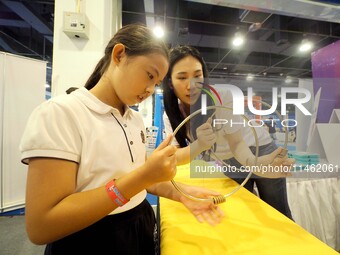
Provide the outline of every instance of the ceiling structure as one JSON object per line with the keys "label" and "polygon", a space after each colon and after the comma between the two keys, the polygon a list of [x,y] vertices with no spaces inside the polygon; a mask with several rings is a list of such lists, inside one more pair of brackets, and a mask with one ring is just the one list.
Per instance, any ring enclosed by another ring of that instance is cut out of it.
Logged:
{"label": "ceiling structure", "polygon": [[[137,22],[145,24],[151,27],[156,24],[164,26],[166,31],[165,39],[170,46],[185,44],[195,46],[202,54],[208,66],[210,77],[223,79],[227,77],[237,78],[252,74],[259,79],[266,77],[271,77],[277,81],[280,77],[303,78],[312,78],[311,65],[311,52],[302,54],[298,52],[299,45],[304,38],[314,42],[314,51],[340,39],[340,7],[337,0],[319,1],[297,0],[276,1],[228,0],[213,1],[205,0],[122,0],[122,25]],[[0,0],[0,50],[30,57],[46,60],[48,64],[48,73],[47,82],[50,82],[53,41],[54,0]],[[245,44],[238,49],[232,46],[231,41],[236,32],[244,34],[246,38]],[[264,2],[255,4],[253,2]]]}
{"label": "ceiling structure", "polygon": [[[223,77],[227,75],[243,75],[247,74],[262,75],[277,77],[281,75],[296,77],[311,77],[311,57],[310,52],[302,54],[298,53],[298,47],[303,39],[308,39],[315,43],[314,51],[340,39],[340,24],[338,23],[287,16],[268,12],[239,9],[234,7],[222,6],[224,2],[233,2],[231,1],[184,1],[178,0],[138,1],[128,0],[123,2],[123,25],[132,22],[141,22],[145,24],[159,24],[164,26],[166,31],[166,39],[170,46],[181,44],[187,44],[192,45],[199,49],[206,61],[212,77]],[[238,49],[232,46],[231,41],[237,31],[246,36],[246,43]],[[260,23],[261,27],[255,31],[250,28],[253,23]],[[210,4],[210,2],[215,2],[221,5]],[[340,8],[337,13],[340,15]]]}

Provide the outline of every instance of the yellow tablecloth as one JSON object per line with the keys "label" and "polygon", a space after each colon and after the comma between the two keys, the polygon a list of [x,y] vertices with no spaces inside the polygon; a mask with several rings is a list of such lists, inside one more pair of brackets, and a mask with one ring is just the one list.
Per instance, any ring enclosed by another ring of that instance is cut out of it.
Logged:
{"label": "yellow tablecloth", "polygon": [[[245,189],[243,188],[233,195],[229,197],[225,203],[220,205],[226,215],[221,224],[213,227],[205,223],[201,223],[197,222],[193,215],[180,203],[161,198],[160,203],[161,235],[161,254],[164,255],[229,255],[293,255],[297,254],[320,255],[340,255],[337,252],[306,231],[298,225]],[[215,179],[205,179],[204,185],[223,194],[226,194],[225,182],[229,182],[225,178]],[[197,179],[189,178],[189,164],[178,168],[176,181],[182,181],[187,184],[194,183],[200,183]]]}

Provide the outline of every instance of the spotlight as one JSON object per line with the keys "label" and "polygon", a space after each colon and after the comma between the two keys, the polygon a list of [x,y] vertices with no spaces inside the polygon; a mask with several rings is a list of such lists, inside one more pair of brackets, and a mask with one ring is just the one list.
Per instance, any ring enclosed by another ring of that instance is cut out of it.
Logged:
{"label": "spotlight", "polygon": [[301,52],[305,52],[310,51],[313,47],[312,41],[311,43],[308,39],[303,39],[299,48],[300,53]]}
{"label": "spotlight", "polygon": [[155,37],[160,38],[162,38],[163,37],[165,33],[164,34],[164,29],[162,27],[158,26],[153,29],[153,34],[154,32]]}
{"label": "spotlight", "polygon": [[286,85],[287,84],[290,84],[292,81],[292,77],[288,76],[287,76],[285,80]]}
{"label": "spotlight", "polygon": [[248,74],[246,78],[247,81],[252,81],[254,79],[254,75],[250,74]]}
{"label": "spotlight", "polygon": [[236,35],[235,36],[232,42],[232,44],[236,47],[241,46],[244,42],[244,37],[238,32],[234,34]]}

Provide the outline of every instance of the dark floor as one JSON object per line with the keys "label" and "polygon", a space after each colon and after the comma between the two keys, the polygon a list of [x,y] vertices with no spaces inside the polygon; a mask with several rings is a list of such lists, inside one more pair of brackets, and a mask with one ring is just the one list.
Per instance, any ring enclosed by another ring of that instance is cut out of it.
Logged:
{"label": "dark floor", "polygon": [[[11,214],[8,216],[0,216],[0,255],[43,255],[45,247],[44,245],[40,246],[32,244],[27,236],[25,228],[25,224],[24,209],[14,211],[19,214]],[[156,215],[157,208],[155,204],[157,203],[156,197],[148,194],[148,200],[152,205],[153,208]]]}
{"label": "dark floor", "polygon": [[25,220],[24,216],[0,216],[0,228],[1,232],[0,239],[0,255],[44,255],[44,246],[37,246],[30,242],[27,236],[25,228]]}

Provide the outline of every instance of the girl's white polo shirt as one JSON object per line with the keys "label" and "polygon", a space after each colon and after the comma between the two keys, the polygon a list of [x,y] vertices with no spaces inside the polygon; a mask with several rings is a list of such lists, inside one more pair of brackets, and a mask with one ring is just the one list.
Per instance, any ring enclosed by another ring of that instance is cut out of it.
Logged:
{"label": "girl's white polo shirt", "polygon": [[[79,166],[78,170],[76,191],[79,192],[93,189],[106,184],[111,179],[120,177],[130,172],[144,164],[146,152],[145,147],[145,129],[143,121],[139,113],[127,107],[123,117],[118,110],[102,102],[85,88],[81,88],[68,95],[58,96],[43,103],[34,110],[29,119],[21,141],[20,148],[22,155],[22,162],[28,164],[29,158],[40,157],[58,158],[76,162]],[[129,203],[114,210],[112,214],[126,211],[140,204],[146,197],[145,190],[131,198]]]}

